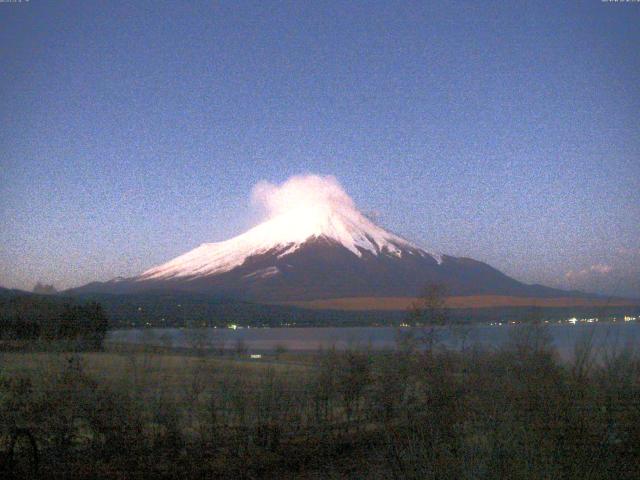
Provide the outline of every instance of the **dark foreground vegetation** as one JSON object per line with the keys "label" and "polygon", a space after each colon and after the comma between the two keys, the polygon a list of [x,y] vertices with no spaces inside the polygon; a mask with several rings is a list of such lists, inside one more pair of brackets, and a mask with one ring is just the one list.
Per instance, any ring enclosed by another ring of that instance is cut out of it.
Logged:
{"label": "dark foreground vegetation", "polygon": [[20,477],[35,478],[257,478],[530,479],[640,479],[640,357],[632,350],[594,352],[587,337],[581,342],[571,363],[557,362],[542,325],[530,325],[517,328],[508,346],[499,351],[445,351],[427,330],[424,336],[399,338],[398,349],[392,352],[326,351],[303,357],[284,352],[252,362],[243,356],[215,356],[195,337],[190,355],[163,352],[117,350],[114,345],[98,353],[50,352],[7,352],[0,354],[0,432],[3,441],[2,478]]}
{"label": "dark foreground vegetation", "polygon": [[101,348],[109,326],[109,321],[100,304],[94,302],[78,303],[66,298],[36,295],[24,295],[10,296],[0,296],[0,350],[21,349],[63,348],[75,350],[97,350]]}

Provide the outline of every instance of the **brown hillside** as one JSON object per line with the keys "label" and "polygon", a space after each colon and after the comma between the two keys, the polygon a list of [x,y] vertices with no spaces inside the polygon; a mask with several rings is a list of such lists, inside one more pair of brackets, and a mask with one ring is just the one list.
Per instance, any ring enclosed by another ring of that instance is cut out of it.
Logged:
{"label": "brown hillside", "polygon": [[[492,295],[475,295],[473,296],[453,296],[448,298],[447,306],[451,308],[479,308],[502,307],[594,307],[617,306],[638,306],[638,301],[626,299],[573,298],[569,297],[545,298],[523,297]],[[284,302],[280,304],[312,309],[359,310],[387,310],[392,311],[405,310],[411,306],[417,299],[413,297],[350,297],[348,298],[341,298],[317,300]]]}

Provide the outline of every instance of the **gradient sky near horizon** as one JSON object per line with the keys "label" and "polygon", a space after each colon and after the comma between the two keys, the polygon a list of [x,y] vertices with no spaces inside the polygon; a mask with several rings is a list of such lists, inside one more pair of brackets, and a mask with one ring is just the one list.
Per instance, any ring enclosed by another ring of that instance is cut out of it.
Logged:
{"label": "gradient sky near horizon", "polygon": [[280,184],[293,174],[315,173],[335,176],[363,211],[374,212],[380,224],[428,249],[482,260],[522,281],[640,298],[640,4],[589,1],[501,2],[255,2],[191,1],[79,2],[33,0],[0,4],[0,286],[30,289],[38,280],[62,288],[138,273],[206,242],[222,240],[242,232],[259,220],[249,204],[251,188],[261,179]]}

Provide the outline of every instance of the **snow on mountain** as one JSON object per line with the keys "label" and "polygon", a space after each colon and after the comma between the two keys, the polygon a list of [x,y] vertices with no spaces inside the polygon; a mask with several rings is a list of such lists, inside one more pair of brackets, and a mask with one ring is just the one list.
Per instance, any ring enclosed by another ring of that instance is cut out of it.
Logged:
{"label": "snow on mountain", "polygon": [[[442,262],[440,255],[430,254],[410,242],[379,227],[357,210],[351,198],[347,195],[334,178],[309,175],[290,179],[280,186],[262,183],[254,189],[253,199],[267,210],[268,219],[245,233],[226,241],[204,244],[166,263],[148,270],[138,277],[138,281],[190,278],[220,274],[231,270],[243,264],[247,258],[269,252],[276,254],[280,258],[294,252],[308,241],[321,238],[341,245],[359,258],[368,253],[376,256],[385,255],[400,257],[407,255],[432,256],[438,263]],[[277,268],[261,272],[255,272],[251,275],[266,276],[278,274]]]}

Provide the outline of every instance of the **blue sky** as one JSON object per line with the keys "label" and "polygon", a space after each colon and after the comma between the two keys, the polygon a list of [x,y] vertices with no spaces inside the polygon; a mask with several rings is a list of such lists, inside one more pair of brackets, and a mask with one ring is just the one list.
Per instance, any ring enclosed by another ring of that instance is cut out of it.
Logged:
{"label": "blue sky", "polygon": [[376,212],[382,225],[429,249],[482,260],[523,281],[640,297],[640,4],[585,2],[158,2],[50,2],[34,1],[0,5],[0,285],[30,289],[39,280],[62,288],[137,273],[199,245],[239,234],[258,220],[248,204],[252,186],[262,179],[280,184],[291,175],[311,172],[336,176],[362,210]]}

